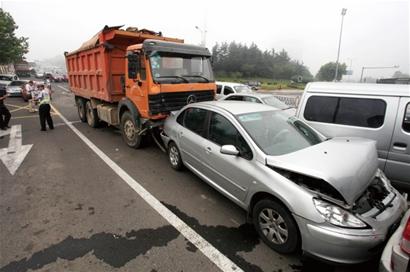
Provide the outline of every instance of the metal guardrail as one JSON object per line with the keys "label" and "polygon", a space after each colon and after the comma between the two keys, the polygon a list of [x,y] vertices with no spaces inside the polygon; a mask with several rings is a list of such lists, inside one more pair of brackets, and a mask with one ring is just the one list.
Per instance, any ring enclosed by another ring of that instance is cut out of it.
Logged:
{"label": "metal guardrail", "polygon": [[297,108],[299,104],[301,96],[299,95],[275,95],[277,94],[273,95],[278,99],[283,102],[287,105],[290,106],[295,107]]}

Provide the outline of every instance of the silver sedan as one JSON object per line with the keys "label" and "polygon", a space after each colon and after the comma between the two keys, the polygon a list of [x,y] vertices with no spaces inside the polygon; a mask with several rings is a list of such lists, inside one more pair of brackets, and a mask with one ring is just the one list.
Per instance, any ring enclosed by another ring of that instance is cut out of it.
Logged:
{"label": "silver sedan", "polygon": [[356,263],[365,261],[380,252],[380,247],[408,207],[406,201],[402,195],[391,186],[390,182],[378,168],[375,142],[358,138],[338,138],[328,139],[286,111],[276,109],[270,106],[254,103],[227,101],[213,101],[187,105],[180,111],[170,116],[165,122],[162,138],[167,148],[170,164],[176,171],[186,167],[234,202],[246,210],[260,237],[268,246],[281,253],[295,252],[299,247],[308,254],[330,261],[341,263]]}

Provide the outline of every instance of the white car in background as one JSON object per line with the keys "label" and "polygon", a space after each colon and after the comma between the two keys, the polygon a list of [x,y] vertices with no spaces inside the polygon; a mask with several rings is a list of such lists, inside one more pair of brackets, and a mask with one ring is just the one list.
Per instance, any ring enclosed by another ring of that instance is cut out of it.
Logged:
{"label": "white car in background", "polygon": [[216,82],[217,87],[216,98],[218,100],[230,94],[241,93],[253,93],[252,89],[248,86],[240,83],[224,82]]}

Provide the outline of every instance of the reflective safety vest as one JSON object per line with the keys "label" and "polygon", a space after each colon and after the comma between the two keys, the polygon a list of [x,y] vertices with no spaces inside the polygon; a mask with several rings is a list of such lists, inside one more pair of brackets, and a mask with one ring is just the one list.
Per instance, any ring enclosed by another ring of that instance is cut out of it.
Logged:
{"label": "reflective safety vest", "polygon": [[42,90],[39,96],[40,101],[38,105],[49,104],[51,99],[50,100],[50,95],[48,91],[46,90]]}

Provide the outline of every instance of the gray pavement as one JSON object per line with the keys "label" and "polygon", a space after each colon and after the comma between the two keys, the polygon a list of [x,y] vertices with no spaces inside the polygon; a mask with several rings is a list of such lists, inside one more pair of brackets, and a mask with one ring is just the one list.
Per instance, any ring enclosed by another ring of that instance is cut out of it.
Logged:
{"label": "gray pavement", "polygon": [[[25,105],[20,98],[11,98],[6,101],[10,110],[14,109],[12,124],[22,124],[23,144],[34,144],[31,150],[13,177],[0,161],[0,271],[219,271],[218,267],[155,211],[88,147],[57,115],[53,115],[56,129],[41,133],[37,114],[31,114],[25,109],[16,108]],[[129,149],[123,142],[118,130],[112,127],[90,128],[84,123],[79,122],[72,94],[54,86],[53,105],[83,134],[112,160],[178,217],[244,271],[373,271],[377,268],[376,261],[361,265],[345,267],[334,267],[303,257],[299,254],[287,255],[278,254],[259,241],[252,226],[245,223],[245,212],[188,171],[178,172],[172,170],[165,155],[153,143],[139,150]],[[0,139],[0,148],[8,147],[8,135]]]}

